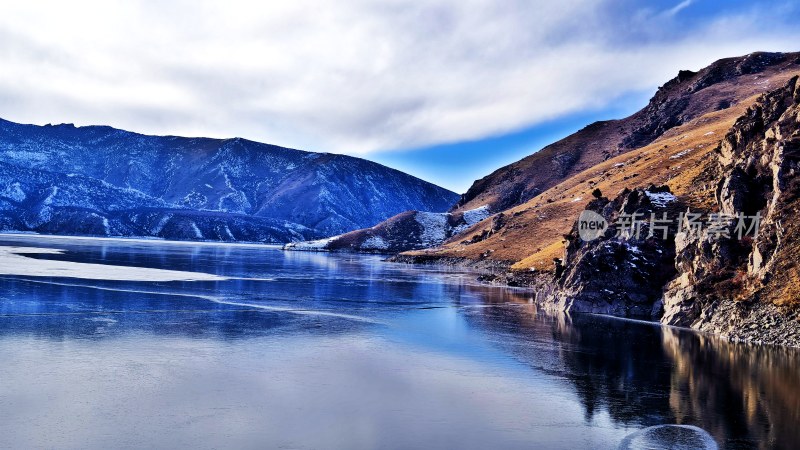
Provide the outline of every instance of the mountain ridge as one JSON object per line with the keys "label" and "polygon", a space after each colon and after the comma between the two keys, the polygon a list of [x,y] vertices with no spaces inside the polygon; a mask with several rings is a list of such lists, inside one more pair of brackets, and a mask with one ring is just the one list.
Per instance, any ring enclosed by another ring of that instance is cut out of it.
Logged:
{"label": "mountain ridge", "polygon": [[[68,124],[39,126],[19,124],[3,119],[0,123],[0,161],[16,167],[50,173],[79,175],[117,187],[143,193],[141,204],[135,209],[152,209],[179,210],[183,216],[209,217],[213,213],[223,213],[246,217],[254,228],[258,222],[273,228],[269,233],[246,232],[236,236],[236,232],[194,232],[203,226],[187,218],[187,224],[176,228],[190,231],[171,233],[161,237],[181,239],[246,240],[252,239],[284,242],[328,236],[372,225],[407,209],[446,210],[458,199],[456,194],[407,174],[364,159],[328,153],[314,153],[237,138],[224,139],[145,135],[105,126],[78,127]],[[118,230],[123,233],[135,232],[148,237],[147,229],[135,225],[135,211],[131,211],[126,219],[120,219]],[[22,221],[22,231],[40,231],[70,233],[70,224],[28,227]],[[9,171],[6,179],[0,179],[0,185],[8,186],[18,182]],[[108,218],[102,205],[95,203],[93,213]],[[23,212],[6,210],[5,216],[20,216]],[[217,214],[214,227],[223,226],[224,221]],[[53,175],[63,184],[70,181]]]}
{"label": "mountain ridge", "polygon": [[[800,53],[774,53],[756,52],[744,56],[721,59],[696,72],[683,70],[659,88],[645,107],[627,118],[594,122],[573,134],[548,146],[477,181],[449,212],[454,215],[485,207],[489,212],[487,218],[447,237],[443,243],[426,249],[418,245],[421,241],[398,232],[415,228],[378,225],[349,233],[348,240],[327,247],[358,251],[373,236],[378,235],[393,249],[410,251],[401,258],[420,262],[455,262],[479,267],[552,270],[552,258],[559,257],[562,250],[561,240],[580,211],[581,201],[590,198],[593,190],[600,188],[606,193],[613,193],[632,186],[667,183],[672,178],[686,176],[708,151],[713,148],[748,106],[756,101],[759,95],[785,83],[789,78],[800,71]],[[682,190],[679,185],[677,193],[701,198],[703,189]],[[628,149],[624,145],[640,145],[644,146]]]}
{"label": "mountain ridge", "polygon": [[[800,61],[792,61],[792,65],[762,81],[757,74],[745,74],[735,80],[747,94],[755,82],[765,87],[762,92],[669,129],[651,143],[609,159],[564,180],[525,203],[494,214],[439,247],[403,253],[393,259],[400,262],[456,264],[491,269],[480,278],[489,283],[531,287],[535,292],[531,300],[542,310],[595,313],[657,320],[666,325],[686,327],[718,335],[728,340],[800,347],[800,297],[798,293],[800,243],[796,239],[800,196],[797,178],[800,168]],[[650,234],[652,223],[644,220],[641,233],[629,238],[622,234],[620,217],[632,214],[647,218],[667,214],[672,220],[663,239]],[[601,216],[610,226],[597,238],[586,241],[578,230],[577,219],[584,209]],[[704,220],[700,232],[686,231],[680,217],[691,212]],[[737,234],[742,220],[761,224],[754,232]]]}
{"label": "mountain ridge", "polygon": [[[721,59],[696,72],[683,70],[659,88],[644,108],[625,118],[594,122],[569,136],[553,143],[518,161],[498,169],[478,180],[463,195],[453,210],[472,209],[487,204],[494,213],[522,204],[566,178],[589,168],[603,161],[648,144],[668,130],[713,110],[723,109],[758,92],[757,86],[740,92],[725,83],[744,76],[779,70],[782,66],[797,66],[800,62],[800,52],[784,53],[755,52],[744,56]],[[713,92],[700,92],[710,88]]]}

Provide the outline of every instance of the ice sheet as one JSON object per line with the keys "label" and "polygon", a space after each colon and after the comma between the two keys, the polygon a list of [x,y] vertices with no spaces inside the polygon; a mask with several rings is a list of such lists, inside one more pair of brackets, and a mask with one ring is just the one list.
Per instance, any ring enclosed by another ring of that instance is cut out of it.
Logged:
{"label": "ice sheet", "polygon": [[40,277],[58,277],[96,280],[164,282],[173,281],[223,281],[229,278],[206,273],[179,271],[149,268],[83,263],[37,259],[24,256],[30,254],[63,254],[63,250],[48,248],[0,246],[0,276],[5,275]]}

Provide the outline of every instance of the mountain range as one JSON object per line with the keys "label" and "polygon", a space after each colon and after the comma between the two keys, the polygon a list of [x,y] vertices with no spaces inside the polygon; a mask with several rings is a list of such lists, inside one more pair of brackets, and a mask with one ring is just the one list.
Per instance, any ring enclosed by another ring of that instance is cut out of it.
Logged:
{"label": "mountain range", "polygon": [[103,126],[76,127],[69,124],[40,126],[26,125],[0,120],[0,229],[56,234],[153,237],[183,240],[245,241],[282,243],[334,235],[369,226],[409,209],[445,211],[459,198],[456,194],[396,170],[362,159],[341,155],[300,151],[241,139],[188,138],[171,136],[148,136]]}
{"label": "mountain range", "polygon": [[[421,215],[402,214],[370,227],[311,245],[334,250],[377,251],[372,244],[379,238],[383,247],[397,251],[411,251],[403,256],[418,263],[431,261],[461,263],[480,267],[552,270],[552,259],[562,257],[563,239],[595,189],[614,194],[623,189],[671,182],[678,193],[696,197],[706,203],[709,185],[704,192],[685,182],[697,172],[696,164],[717,145],[738,117],[764,93],[781,86],[800,71],[800,53],[770,53],[758,52],[740,57],[722,59],[696,72],[683,70],[661,87],[643,109],[626,118],[596,122],[514,163],[496,170],[473,184],[447,214],[456,232],[429,230],[426,235],[436,235],[437,239],[419,239],[425,227],[413,219]],[[486,212],[479,222],[458,221],[463,213],[472,218],[477,211]],[[309,248],[303,244],[292,248]]]}
{"label": "mountain range", "polygon": [[[595,123],[477,181],[461,196],[375,163],[346,156],[305,152],[243,140],[146,136],[106,127],[36,126],[0,121],[0,229],[47,233],[113,236],[154,236],[171,239],[286,242],[286,250],[391,252],[397,262],[451,264],[484,269],[484,282],[534,287],[533,301],[543,309],[641,317],[718,334],[730,339],[800,346],[799,242],[795,228],[800,227],[800,188],[796,180],[800,165],[800,53],[755,53],[718,61],[699,71],[681,70],[659,89],[643,109],[626,118]],[[659,228],[664,237],[656,238],[654,221],[631,237],[619,221],[630,216],[684,218]],[[578,219],[585,212],[608,225],[590,240],[578,228]],[[715,220],[714,227],[689,232],[681,227],[690,213]],[[743,216],[764,220],[758,232],[734,239]]]}
{"label": "mountain range", "polygon": [[[700,71],[682,70],[660,88],[644,108],[627,118],[593,123],[515,163],[499,169],[477,181],[446,214],[407,212],[373,226],[320,241],[293,244],[290,249],[401,252],[391,259],[400,262],[449,264],[481,268],[484,282],[534,287],[532,301],[545,310],[597,313],[657,320],[665,324],[695,328],[734,340],[800,346],[800,263],[800,241],[795,230],[800,222],[800,190],[796,181],[800,166],[800,53],[756,53],[717,61]],[[577,223],[584,210],[608,225],[594,239],[584,240]],[[630,217],[670,217],[669,225],[641,222],[632,238],[621,222]],[[737,237],[743,217],[761,222],[754,233]],[[686,229],[687,217],[704,218],[700,228]]]}

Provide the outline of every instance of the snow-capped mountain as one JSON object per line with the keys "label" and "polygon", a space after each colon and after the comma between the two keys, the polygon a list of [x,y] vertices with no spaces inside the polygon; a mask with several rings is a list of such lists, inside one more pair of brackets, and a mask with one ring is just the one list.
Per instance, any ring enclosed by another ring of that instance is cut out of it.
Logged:
{"label": "snow-capped mountain", "polygon": [[0,229],[62,234],[121,236],[151,236],[172,239],[283,242],[323,237],[372,226],[405,210],[445,211],[459,199],[456,194],[402,172],[365,160],[348,156],[300,151],[246,140],[147,136],[103,126],[76,127],[70,124],[50,126],[22,125],[0,119]]}

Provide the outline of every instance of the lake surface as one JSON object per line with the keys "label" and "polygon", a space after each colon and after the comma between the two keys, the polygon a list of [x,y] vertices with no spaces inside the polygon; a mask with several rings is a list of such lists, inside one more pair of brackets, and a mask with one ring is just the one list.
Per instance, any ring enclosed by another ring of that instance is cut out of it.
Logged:
{"label": "lake surface", "polygon": [[[0,236],[0,246],[35,247],[64,251],[16,256],[0,276],[0,448],[243,448],[324,449],[421,448],[496,449],[604,449],[638,442],[635,434],[648,427],[677,424],[704,429],[721,448],[796,448],[800,442],[800,358],[794,350],[732,344],[687,331],[590,315],[545,315],[530,304],[530,291],[477,285],[475,274],[382,262],[380,257],[280,251],[266,247]],[[103,265],[169,270],[162,278],[156,272],[114,268],[114,281],[76,278],[73,264],[88,273]],[[661,443],[669,447],[671,432],[690,428],[656,427]],[[209,273],[186,282],[179,273]]]}

